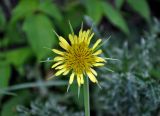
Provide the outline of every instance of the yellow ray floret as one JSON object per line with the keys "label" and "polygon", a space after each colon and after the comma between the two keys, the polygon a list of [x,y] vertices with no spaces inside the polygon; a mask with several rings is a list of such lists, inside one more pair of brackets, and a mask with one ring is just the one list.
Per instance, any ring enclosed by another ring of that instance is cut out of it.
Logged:
{"label": "yellow ray floret", "polygon": [[77,78],[77,82],[79,87],[82,85],[80,84],[84,84],[84,78],[88,78],[87,77],[94,83],[98,83],[98,80],[96,79],[97,73],[94,69],[94,67],[96,67],[103,66],[106,61],[101,57],[97,55],[100,55],[102,52],[102,50],[98,49],[98,47],[102,40],[100,39],[99,39],[94,43],[92,47],[90,47],[90,42],[94,35],[94,33],[92,33],[91,29],[84,31],[81,29],[78,36],[73,34],[69,34],[68,39],[69,37],[69,42],[67,42],[67,40],[60,36],[58,36],[60,43],[59,41],[59,45],[64,49],[62,50],[52,49],[53,52],[57,54],[57,56],[53,59],[54,63],[51,67],[58,71],[54,74],[57,76],[61,75],[65,75],[70,74],[69,83],[70,84],[72,84],[74,80],[74,78]]}

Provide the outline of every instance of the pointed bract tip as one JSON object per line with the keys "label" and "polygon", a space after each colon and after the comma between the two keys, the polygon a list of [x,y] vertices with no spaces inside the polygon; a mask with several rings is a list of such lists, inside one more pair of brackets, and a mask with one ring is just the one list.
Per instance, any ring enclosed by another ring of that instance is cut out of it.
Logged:
{"label": "pointed bract tip", "polygon": [[97,82],[98,87],[101,89],[102,89],[101,85]]}
{"label": "pointed bract tip", "polygon": [[59,38],[59,36],[55,30],[53,28],[53,31],[58,38]]}
{"label": "pointed bract tip", "polygon": [[81,24],[81,29],[79,30],[83,30],[83,21]]}
{"label": "pointed bract tip", "polygon": [[80,86],[78,86],[78,98],[79,100],[80,90]]}
{"label": "pointed bract tip", "polygon": [[56,76],[53,75],[51,76],[46,79],[47,81],[50,80]]}
{"label": "pointed bract tip", "polygon": [[72,35],[74,35],[74,31],[72,26],[70,22],[70,20],[68,20],[69,25]]}
{"label": "pointed bract tip", "polygon": [[68,84],[67,90],[67,94],[68,93],[70,86],[70,84]]}
{"label": "pointed bract tip", "polygon": [[52,49],[47,47],[42,47],[44,48],[52,51]]}

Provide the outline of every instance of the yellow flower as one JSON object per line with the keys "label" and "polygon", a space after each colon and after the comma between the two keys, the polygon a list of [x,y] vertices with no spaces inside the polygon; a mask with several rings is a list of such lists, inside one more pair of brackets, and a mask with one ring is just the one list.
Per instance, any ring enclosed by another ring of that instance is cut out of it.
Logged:
{"label": "yellow flower", "polygon": [[56,49],[52,49],[52,51],[58,55],[58,56],[55,57],[53,61],[55,62],[52,66],[53,69],[54,67],[57,71],[55,74],[55,76],[64,75],[70,74],[69,84],[72,84],[75,77],[77,78],[77,82],[79,87],[82,85],[80,84],[84,84],[84,78],[88,78],[86,77],[88,76],[90,80],[94,83],[98,83],[98,82],[95,76],[97,76],[97,72],[94,69],[94,67],[103,66],[106,61],[101,57],[97,56],[99,55],[103,52],[102,51],[101,49],[97,50],[98,47],[102,40],[100,39],[97,40],[91,48],[90,46],[90,42],[94,35],[94,33],[92,33],[91,29],[86,30],[88,31],[83,31],[81,27],[81,30],[79,31],[79,35],[71,34],[69,34],[69,38],[70,42],[68,42],[61,36],[57,35],[59,39],[59,44],[63,49],[63,51],[61,51]]}

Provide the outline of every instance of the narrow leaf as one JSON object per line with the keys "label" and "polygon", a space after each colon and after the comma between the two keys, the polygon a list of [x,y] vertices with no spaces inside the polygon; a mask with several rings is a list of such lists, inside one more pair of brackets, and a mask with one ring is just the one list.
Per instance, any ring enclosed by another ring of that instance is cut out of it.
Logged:
{"label": "narrow leaf", "polygon": [[113,8],[108,2],[102,2],[101,1],[104,12],[105,15],[111,23],[120,29],[127,35],[129,34],[129,30],[127,25],[126,22],[121,14],[118,10]]}

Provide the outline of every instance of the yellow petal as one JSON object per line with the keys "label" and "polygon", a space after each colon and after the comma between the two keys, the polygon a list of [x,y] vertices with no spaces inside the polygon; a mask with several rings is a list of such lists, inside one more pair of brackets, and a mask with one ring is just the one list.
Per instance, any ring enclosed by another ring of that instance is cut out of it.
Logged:
{"label": "yellow petal", "polygon": [[61,74],[66,71],[66,69],[62,69],[58,71],[55,73],[55,76],[59,76]]}
{"label": "yellow petal", "polygon": [[80,29],[79,34],[79,38],[83,37],[82,36],[82,29]]}
{"label": "yellow petal", "polygon": [[89,35],[90,34],[90,30],[87,30],[84,34],[84,40],[87,44],[88,43]]}
{"label": "yellow petal", "polygon": [[72,45],[73,44],[74,44],[73,36],[70,34],[69,35],[69,39]]}
{"label": "yellow petal", "polygon": [[83,74],[80,74],[81,85],[82,84],[84,84]]}
{"label": "yellow petal", "polygon": [[77,44],[78,42],[78,38],[75,34],[73,41],[74,39],[74,44]]}
{"label": "yellow petal", "polygon": [[90,33],[90,29],[88,29],[85,35],[86,38],[88,39]]}
{"label": "yellow petal", "polygon": [[61,65],[55,68],[56,69],[61,69],[65,68],[66,65],[64,64]]}
{"label": "yellow petal", "polygon": [[105,59],[104,59],[100,57],[97,57],[95,58],[96,62],[106,62]]}
{"label": "yellow petal", "polygon": [[51,68],[55,68],[57,66],[63,63],[63,61],[58,61],[60,62],[55,62],[57,63],[53,64]]}
{"label": "yellow petal", "polygon": [[98,82],[96,78],[91,72],[87,72],[87,74],[89,78],[93,83],[97,83]]}
{"label": "yellow petal", "polygon": [[80,42],[85,42],[86,40],[85,39],[85,35],[86,31],[82,31],[82,33],[80,37],[79,38]]}
{"label": "yellow petal", "polygon": [[84,39],[82,30],[80,30],[79,35],[79,37],[78,38],[80,43],[83,42]]}
{"label": "yellow petal", "polygon": [[58,56],[54,58],[54,61],[60,61],[64,60],[64,57],[62,57]]}
{"label": "yellow petal", "polygon": [[70,84],[72,84],[74,79],[74,74],[73,72],[70,76],[69,83]]}
{"label": "yellow petal", "polygon": [[91,72],[96,76],[97,76],[97,73],[94,69],[90,68]]}
{"label": "yellow petal", "polygon": [[97,51],[92,54],[94,55],[98,55],[102,53],[102,50],[97,50]]}
{"label": "yellow petal", "polygon": [[94,45],[93,44],[92,50],[94,50],[99,44],[102,40],[100,39],[98,39]]}
{"label": "yellow petal", "polygon": [[92,65],[94,66],[104,66],[104,63],[96,63],[94,64]]}
{"label": "yellow petal", "polygon": [[83,31],[82,33],[81,40],[86,42],[87,38],[85,37],[86,35],[86,31]]}
{"label": "yellow petal", "polygon": [[62,44],[62,42],[59,42],[59,44],[64,50],[68,51],[68,47],[67,47]]}
{"label": "yellow petal", "polygon": [[59,36],[59,40],[63,45],[67,47],[68,46],[70,46],[68,43],[63,37]]}
{"label": "yellow petal", "polygon": [[67,75],[68,74],[70,70],[66,70],[63,74],[63,75]]}
{"label": "yellow petal", "polygon": [[77,81],[79,88],[81,84],[81,80],[79,75],[77,75]]}
{"label": "yellow petal", "polygon": [[85,37],[88,42],[89,37],[90,38],[91,31],[92,30],[88,29],[85,34]]}
{"label": "yellow petal", "polygon": [[90,42],[94,35],[94,33],[92,33],[88,39],[88,40],[87,42],[89,46]]}
{"label": "yellow petal", "polygon": [[68,50],[68,48],[71,46],[69,44],[63,37],[59,36],[59,42],[60,40],[59,44],[63,49]]}
{"label": "yellow petal", "polygon": [[81,25],[81,28],[79,32],[79,36],[81,39],[83,27],[83,22]]}
{"label": "yellow petal", "polygon": [[64,55],[64,52],[60,51],[56,49],[52,49],[53,52],[60,55]]}

